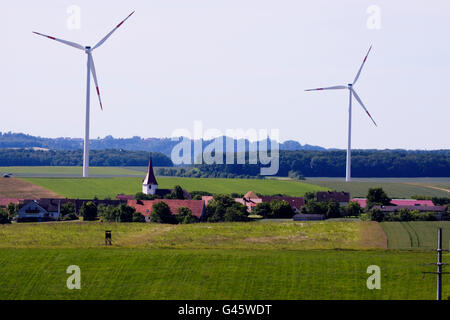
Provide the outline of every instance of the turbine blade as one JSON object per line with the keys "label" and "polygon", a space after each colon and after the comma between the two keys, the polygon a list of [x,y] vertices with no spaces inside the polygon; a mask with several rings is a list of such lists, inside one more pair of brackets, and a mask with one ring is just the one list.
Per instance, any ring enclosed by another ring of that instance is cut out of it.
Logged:
{"label": "turbine blade", "polygon": [[372,47],[371,45],[366,55],[358,72],[353,82],[354,85],[357,81],[359,77],[364,65],[369,54],[372,48]]}
{"label": "turbine blade", "polygon": [[308,91],[325,90],[329,90],[342,89],[346,89],[349,87],[340,85],[338,86],[334,86],[321,88],[307,89],[304,91]]}
{"label": "turbine blade", "polygon": [[112,34],[113,33],[134,13],[134,11],[130,14],[123,20],[110,32],[94,46],[92,49],[93,50],[95,49],[104,43]]}
{"label": "turbine blade", "polygon": [[100,95],[98,83],[96,74],[95,69],[95,67],[92,55],[91,56],[91,53],[88,54],[90,61],[90,68],[94,81],[96,88],[96,90],[98,97],[101,109],[102,110],[103,110],[102,105],[101,97]]}
{"label": "turbine blade", "polygon": [[68,41],[56,38],[52,36],[50,36],[36,32],[33,31],[33,33],[34,33],[41,36],[46,37],[53,40],[57,41],[70,46],[83,50],[85,50],[85,48],[81,45],[80,44]]}
{"label": "turbine blade", "polygon": [[356,99],[362,107],[373,122],[375,125],[376,127],[377,125],[376,123],[368,111],[367,108],[366,108],[358,95],[355,90],[352,89],[352,92]]}

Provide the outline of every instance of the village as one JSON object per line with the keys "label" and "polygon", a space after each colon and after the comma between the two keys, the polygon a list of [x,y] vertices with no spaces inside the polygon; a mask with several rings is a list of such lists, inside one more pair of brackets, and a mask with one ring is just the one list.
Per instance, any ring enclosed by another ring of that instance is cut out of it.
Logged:
{"label": "village", "polygon": [[295,221],[310,221],[343,218],[363,218],[376,221],[433,220],[446,220],[448,216],[448,208],[443,205],[437,205],[431,200],[407,199],[389,199],[382,190],[374,188],[371,196],[379,199],[351,198],[349,191],[319,191],[307,194],[303,197],[288,196],[277,194],[277,190],[272,191],[274,195],[260,195],[250,190],[245,195],[213,195],[206,192],[188,192],[177,185],[172,189],[159,188],[150,157],[146,175],[142,181],[142,191],[134,195],[117,194],[115,199],[79,199],[57,198],[24,199],[16,198],[0,198],[0,208],[8,212],[10,221],[19,222],[39,222],[77,220],[81,217],[85,220],[94,220],[118,222],[145,222],[178,223],[234,221],[248,221],[264,219],[291,219]]}

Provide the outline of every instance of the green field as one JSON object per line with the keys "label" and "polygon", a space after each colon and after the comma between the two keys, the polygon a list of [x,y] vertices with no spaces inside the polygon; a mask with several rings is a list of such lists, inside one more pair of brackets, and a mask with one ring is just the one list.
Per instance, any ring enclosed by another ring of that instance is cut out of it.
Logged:
{"label": "green field", "polygon": [[70,222],[46,223],[17,223],[9,225],[0,225],[0,248],[97,248],[105,246],[103,240],[104,230],[111,230],[114,238],[114,247],[165,249],[276,249],[298,250],[319,249],[365,249],[386,248],[386,241],[382,230],[376,222],[338,222],[334,221],[306,222],[295,222],[289,220],[279,222],[219,223],[203,223],[184,225],[176,225],[128,223]]}
{"label": "green field", "polygon": [[350,193],[352,197],[366,197],[369,188],[382,187],[391,198],[411,198],[411,196],[416,195],[444,197],[450,197],[450,191],[445,191],[444,189],[450,190],[450,178],[376,178],[360,179],[356,178],[351,181],[346,183],[344,179],[336,178],[308,178],[306,182],[334,190],[351,192]]}
{"label": "green field", "polygon": [[[327,190],[326,188],[301,182],[291,180],[287,181],[258,179],[231,179],[209,178],[158,177],[159,188],[172,188],[176,185],[180,185],[185,189],[189,191],[207,191],[213,193],[224,193],[229,194],[234,192],[244,194],[250,190],[263,194],[277,194],[279,193],[294,196],[302,196],[307,192],[322,190]],[[91,198],[95,196],[102,198],[108,197],[113,198],[119,193],[126,194],[134,194],[142,190],[142,178],[124,177],[114,177],[112,178],[24,178],[25,180],[50,190],[64,197],[73,198]]]}
{"label": "green field", "polygon": [[383,222],[381,225],[387,236],[388,248],[395,249],[412,249],[431,250],[437,248],[437,230],[440,226],[443,230],[443,249],[450,249],[450,221],[441,221],[439,222]]}
{"label": "green field", "polygon": [[[0,264],[2,268],[0,275],[0,299],[7,299],[281,299],[435,299],[435,280],[421,277],[425,267],[418,266],[418,262],[431,261],[435,256],[429,253],[405,253],[381,251],[349,251],[333,250],[311,251],[194,249],[178,250],[160,249],[156,250],[112,248],[96,249],[0,249]],[[81,270],[81,290],[66,289],[66,268],[70,265],[78,265]],[[367,275],[366,270],[369,265],[378,265],[381,269],[381,290],[368,290],[366,286]],[[446,295],[450,289],[450,277],[444,277],[443,291]]]}
{"label": "green field", "polygon": [[[407,252],[379,249],[382,230],[378,222],[271,222],[170,225],[127,223],[72,222],[12,224],[0,226],[0,299],[433,299],[435,295],[435,279],[423,278],[421,272],[430,269],[420,265],[435,259],[435,253],[428,251]],[[370,290],[366,288],[367,268],[370,264],[381,267],[381,290]],[[81,270],[81,290],[70,290],[66,288],[67,273],[66,268],[70,265],[78,265]],[[105,229],[112,230],[113,244],[110,248],[103,245],[103,238]],[[444,294],[450,293],[450,278],[444,277]]]}

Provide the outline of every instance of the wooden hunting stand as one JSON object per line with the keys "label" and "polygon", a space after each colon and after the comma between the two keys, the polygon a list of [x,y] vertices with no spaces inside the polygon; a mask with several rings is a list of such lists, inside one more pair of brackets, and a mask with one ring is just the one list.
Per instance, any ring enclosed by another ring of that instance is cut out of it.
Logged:
{"label": "wooden hunting stand", "polygon": [[112,245],[112,243],[111,230],[105,230],[105,245]]}

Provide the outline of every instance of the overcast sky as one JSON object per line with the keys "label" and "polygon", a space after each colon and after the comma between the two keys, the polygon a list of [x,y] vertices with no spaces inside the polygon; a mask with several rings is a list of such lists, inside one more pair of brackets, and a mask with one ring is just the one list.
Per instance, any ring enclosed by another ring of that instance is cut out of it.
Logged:
{"label": "overcast sky", "polygon": [[[1,103],[0,131],[20,132],[48,137],[84,137],[86,68],[86,55],[81,51],[33,34],[35,31],[92,46],[132,11],[137,10],[105,43],[93,52],[104,108],[101,112],[94,90],[91,96],[91,139],[111,135],[118,137],[168,137],[176,129],[185,128],[192,131],[195,120],[203,121],[203,128],[232,129],[280,129],[280,140],[294,139],[302,143],[338,148],[346,148],[348,91],[304,92],[306,88],[345,84],[352,82],[369,46],[374,46],[355,88],[377,123],[376,128],[360,107],[354,103],[353,120],[353,148],[381,148],[431,149],[450,148],[450,1],[399,1],[334,0],[310,1],[288,0],[200,0],[106,1],[57,0],[17,1],[2,3],[0,24],[2,36],[0,91]],[[76,23],[76,12],[67,13],[71,4],[80,8],[80,29]]]}

